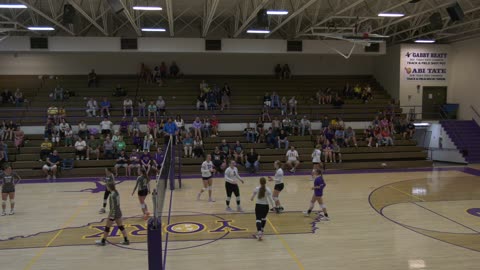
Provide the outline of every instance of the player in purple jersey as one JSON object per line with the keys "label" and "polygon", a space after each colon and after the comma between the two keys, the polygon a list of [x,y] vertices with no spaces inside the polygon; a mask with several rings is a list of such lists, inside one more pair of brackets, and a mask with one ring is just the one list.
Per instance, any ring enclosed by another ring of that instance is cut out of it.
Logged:
{"label": "player in purple jersey", "polygon": [[321,220],[329,220],[329,219],[326,207],[324,203],[323,202],[323,191],[326,185],[326,184],[323,178],[322,172],[320,169],[316,169],[313,171],[314,181],[314,187],[313,185],[312,189],[314,192],[311,199],[309,208],[307,211],[303,212],[305,216],[309,216],[312,211],[314,207],[315,202],[319,202],[318,203],[321,208],[323,213],[323,218],[322,216]]}

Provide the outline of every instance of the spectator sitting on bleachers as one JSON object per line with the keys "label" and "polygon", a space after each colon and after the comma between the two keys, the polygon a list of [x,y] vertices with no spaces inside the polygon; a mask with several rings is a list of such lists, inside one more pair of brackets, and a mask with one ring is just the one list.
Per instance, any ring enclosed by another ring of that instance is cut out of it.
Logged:
{"label": "spectator sitting on bleachers", "polygon": [[325,139],[331,142],[335,139],[335,131],[333,127],[333,126],[330,125],[325,131],[324,133]]}
{"label": "spectator sitting on bleachers", "polygon": [[300,164],[299,154],[298,153],[294,146],[290,146],[290,148],[286,153],[286,165],[290,167],[290,172],[294,173]]}
{"label": "spectator sitting on bleachers", "polygon": [[61,87],[58,83],[57,85],[53,91],[53,100],[58,101],[62,101],[64,100],[64,96],[65,92],[63,87]]}
{"label": "spectator sitting on bleachers", "polygon": [[246,137],[247,142],[255,143],[257,140],[257,134],[255,128],[252,128],[250,125],[250,123],[247,123],[247,125],[245,129],[244,130],[244,134]]}
{"label": "spectator sitting on bleachers", "polygon": [[221,110],[222,112],[225,108],[226,109],[230,108],[230,89],[227,84],[228,89],[227,87],[228,90],[224,90],[225,88],[225,86],[222,90],[221,95],[221,103],[220,101],[221,106]]}
{"label": "spectator sitting on bleachers", "polygon": [[342,159],[341,148],[339,144],[334,140],[331,147],[332,148],[332,152],[333,162],[336,163],[337,163],[337,160],[340,163],[342,163]]}
{"label": "spectator sitting on bleachers", "polygon": [[81,160],[85,159],[87,155],[86,156],[87,149],[87,145],[83,138],[82,137],[78,137],[78,138],[74,145],[76,158],[77,160]]}
{"label": "spectator sitting on bleachers", "polygon": [[52,144],[48,139],[49,138],[44,138],[43,142],[40,145],[40,159],[37,161],[43,161],[43,159],[51,153],[53,149],[53,145]]}
{"label": "spectator sitting on bleachers", "polygon": [[226,157],[224,153],[220,151],[219,147],[215,147],[214,151],[211,153],[212,161],[216,171],[216,173],[221,173],[225,170],[226,166]]}
{"label": "spectator sitting on bleachers", "polygon": [[308,135],[311,135],[311,123],[309,119],[308,120],[307,115],[303,115],[305,116],[301,119],[300,124],[301,132],[301,136],[305,136],[305,133],[308,132]]}
{"label": "spectator sitting on bleachers", "polygon": [[74,145],[73,140],[73,130],[69,127],[67,127],[64,134],[64,146],[67,147],[72,146]]}
{"label": "spectator sitting on bleachers", "polygon": [[63,120],[66,119],[67,115],[66,111],[65,106],[61,106],[58,108],[57,121],[60,122]]}
{"label": "spectator sitting on bleachers", "polygon": [[325,142],[322,146],[322,152],[324,156],[325,163],[329,162],[332,163],[333,161],[333,147],[330,142],[329,140],[325,140]]}
{"label": "spectator sitting on bleachers", "polygon": [[158,96],[158,99],[157,99],[155,104],[158,111],[158,115],[165,115],[166,109],[166,103],[162,96]]}
{"label": "spectator sitting on bleachers", "polygon": [[276,78],[281,79],[282,77],[282,68],[280,64],[277,64],[274,69],[274,71]]}
{"label": "spectator sitting on bleachers", "polygon": [[342,118],[341,117],[337,117],[336,120],[336,128],[343,128],[341,129],[345,130],[345,124]]}
{"label": "spectator sitting on bleachers", "polygon": [[208,117],[204,117],[202,124],[202,138],[206,138],[210,137],[211,133],[212,125],[211,127],[210,119]]}
{"label": "spectator sitting on bleachers", "polygon": [[282,68],[282,78],[285,79],[290,79],[291,77],[291,72],[290,68],[288,64],[285,64]]}
{"label": "spectator sitting on bleachers", "polygon": [[148,132],[146,133],[145,134],[143,140],[143,150],[147,150],[150,151],[150,147],[152,146],[154,142],[154,138],[152,134]]}
{"label": "spectator sitting on bleachers", "polygon": [[132,174],[132,169],[137,169],[137,175],[140,175],[140,155],[137,149],[133,149],[131,154],[130,154],[128,170],[128,175],[131,176]]}
{"label": "spectator sitting on bleachers", "polygon": [[288,104],[286,97],[284,97],[286,96],[282,97],[280,105],[281,113],[282,116],[287,114]]}
{"label": "spectator sitting on bleachers", "polygon": [[357,83],[353,89],[353,93],[354,97],[358,99],[361,98],[362,89],[360,85],[360,84]]}
{"label": "spectator sitting on bleachers", "polygon": [[324,94],[325,94],[324,98],[325,104],[332,104],[333,94],[334,94],[331,88],[326,88]]}
{"label": "spectator sitting on bleachers", "polygon": [[126,135],[130,135],[129,128],[130,124],[129,120],[125,117],[122,117],[121,121],[119,125],[119,130],[121,135],[126,136]]}
{"label": "spectator sitting on bleachers", "polygon": [[59,146],[60,140],[60,132],[58,128],[54,126],[52,129],[51,134],[51,142],[52,142],[54,146]]}
{"label": "spectator sitting on bleachers", "polygon": [[118,97],[126,96],[127,95],[127,91],[119,84],[118,83],[115,89],[114,88],[113,96]]}
{"label": "spectator sitting on bleachers", "polygon": [[23,93],[19,90],[21,89],[17,88],[14,94],[14,103],[15,103],[17,107],[22,105],[25,99],[24,98]]}
{"label": "spectator sitting on bleachers", "polygon": [[17,125],[16,130],[14,133],[14,144],[18,151],[19,150],[21,146],[22,147],[24,143],[24,139],[25,135],[23,129],[22,131],[19,125],[18,127]]}
{"label": "spectator sitting on bleachers", "polygon": [[221,143],[219,146],[220,151],[224,154],[227,159],[230,159],[232,155],[232,150],[233,150],[229,144],[228,144],[224,138],[223,140],[222,138]]}
{"label": "spectator sitting on bleachers", "polygon": [[184,120],[183,119],[180,114],[179,116],[178,113],[174,121],[176,126],[177,126],[177,128],[180,132],[184,132],[186,131],[185,124]]}
{"label": "spectator sitting on bleachers", "polygon": [[348,148],[352,142],[355,147],[358,147],[356,138],[355,133],[355,131],[350,127],[348,127],[345,132],[345,144]]}
{"label": "spectator sitting on bleachers", "polygon": [[100,126],[101,134],[105,136],[111,134],[111,130],[113,126],[113,123],[106,117],[104,117],[103,121],[100,122]]}
{"label": "spectator sitting on bleachers", "polygon": [[212,118],[210,120],[210,124],[212,131],[212,133],[211,131],[213,137],[219,136],[219,121],[215,115],[212,115]]}
{"label": "spectator sitting on bleachers", "polygon": [[125,176],[127,177],[129,176],[128,163],[129,158],[125,152],[126,151],[121,151],[117,158],[115,162],[114,168],[115,176],[118,177],[118,169],[121,168],[125,168]]}
{"label": "spectator sitting on bleachers", "polygon": [[184,157],[187,158],[191,158],[193,154],[193,144],[194,142],[192,138],[191,137],[190,133],[187,133],[185,137],[182,141],[184,152]]}
{"label": "spectator sitting on bleachers", "polygon": [[115,142],[114,146],[115,148],[115,152],[118,153],[122,151],[122,150],[126,150],[126,144],[123,138],[124,137],[120,135]]}
{"label": "spectator sitting on bleachers", "polygon": [[393,146],[394,144],[392,136],[391,138],[391,133],[388,127],[384,127],[381,132],[382,139],[382,143],[386,146]]}
{"label": "spectator sitting on bleachers", "polygon": [[288,136],[284,129],[281,129],[280,132],[277,137],[277,148],[280,149],[283,142],[285,149],[288,149],[289,145]]}
{"label": "spectator sitting on bleachers", "polygon": [[147,105],[145,100],[142,98],[141,97],[137,103],[138,109],[138,117],[145,117],[146,115],[146,109]]}
{"label": "spectator sitting on bleachers", "polygon": [[374,129],[374,134],[376,142],[376,146],[377,148],[380,144],[381,146],[382,140],[383,142],[382,132],[381,128],[378,126],[377,125]]}
{"label": "spectator sitting on bleachers", "polygon": [[200,91],[205,93],[209,92],[209,88],[208,85],[205,80],[202,80],[200,84],[199,85],[199,89]]}
{"label": "spectator sitting on bleachers", "polygon": [[193,157],[196,158],[200,158],[204,156],[203,142],[200,136],[196,136],[194,141],[193,144]]}
{"label": "spectator sitting on bleachers", "polygon": [[4,90],[1,95],[2,103],[5,104],[9,103],[13,103],[15,102],[14,97],[12,94],[8,89],[4,89]]}
{"label": "spectator sitting on bleachers", "polygon": [[87,85],[89,88],[93,86],[93,87],[97,87],[97,82],[98,84],[97,78],[97,74],[96,74],[94,69],[92,69],[90,73],[88,75],[88,81]]}
{"label": "spectator sitting on bleachers", "polygon": [[128,113],[132,118],[133,116],[133,103],[132,99],[127,96],[126,95],[123,101],[123,115],[126,116],[127,116]]}
{"label": "spectator sitting on bleachers", "polygon": [[87,101],[86,106],[86,112],[88,117],[95,117],[97,116],[96,113],[98,109],[98,104],[96,100],[92,97]]}
{"label": "spectator sitting on bleachers", "polygon": [[316,136],[316,145],[323,145],[326,139],[324,134],[324,130],[322,129],[320,129],[318,134]]}
{"label": "spectator sitting on bleachers", "polygon": [[96,139],[94,135],[90,135],[90,138],[87,143],[87,148],[86,159],[89,160],[91,154],[95,154],[96,156],[96,160],[99,160],[100,154],[100,149],[101,145],[100,141]]}
{"label": "spectator sitting on bleachers", "polygon": [[135,130],[137,131],[133,131],[132,142],[133,145],[138,148],[142,146],[143,146],[143,141],[139,130]]}
{"label": "spectator sitting on bleachers", "polygon": [[282,121],[281,125],[281,129],[285,131],[288,134],[292,133],[292,123],[291,119],[287,116],[285,116],[285,117]]}
{"label": "spectator sitting on bleachers", "polygon": [[265,122],[271,122],[271,118],[269,112],[269,107],[267,106],[263,106],[261,116],[262,121]]}
{"label": "spectator sitting on bleachers", "polygon": [[46,176],[47,182],[51,178],[56,179],[57,168],[60,164],[61,159],[59,155],[58,154],[57,150],[55,150],[50,154],[49,154],[46,160],[46,164],[44,165],[43,165],[42,169]]}
{"label": "spectator sitting on bleachers", "polygon": [[295,100],[295,96],[292,96],[290,100],[288,101],[289,109],[290,112],[289,113],[290,115],[294,114],[297,115],[297,103],[298,103],[296,99]]}
{"label": "spectator sitting on bleachers", "polygon": [[277,137],[276,132],[272,127],[268,127],[270,128],[265,132],[265,141],[267,145],[267,148],[271,149],[272,148],[276,148],[276,139]]}
{"label": "spectator sitting on bleachers", "polygon": [[335,140],[333,141],[336,141],[338,145],[345,146],[345,130],[344,132],[343,128],[337,128],[335,131]]}
{"label": "spectator sitting on bleachers", "polygon": [[148,122],[147,123],[147,134],[148,134],[152,135],[153,139],[155,139],[156,141],[158,131],[158,127],[157,123],[154,118],[150,118]]}
{"label": "spectator sitting on bleachers", "polygon": [[323,131],[324,129],[325,131],[328,127],[330,123],[330,119],[329,119],[328,115],[324,115],[324,117],[321,121]]}
{"label": "spectator sitting on bleachers", "polygon": [[278,131],[281,129],[282,125],[281,121],[277,118],[279,117],[274,117],[274,118],[271,124],[272,129],[277,132]]}
{"label": "spectator sitting on bleachers", "polygon": [[114,134],[111,136],[112,141],[114,144],[114,146],[119,139],[120,137],[120,134],[118,130],[116,130],[112,133]]}
{"label": "spectator sitting on bleachers", "polygon": [[65,134],[67,130],[67,129],[71,129],[72,128],[70,124],[64,119],[62,119],[62,120],[58,126],[58,127],[60,134],[60,138],[65,138]]}
{"label": "spectator sitting on bleachers", "polygon": [[332,103],[334,108],[340,109],[344,105],[344,101],[342,99],[339,95],[336,95],[336,96]]}
{"label": "spectator sitting on bleachers", "polygon": [[6,140],[12,141],[14,137],[14,133],[17,128],[18,125],[12,120],[11,120],[6,124],[6,128],[5,133],[6,134],[5,139]]}
{"label": "spectator sitting on bleachers", "polygon": [[170,76],[172,77],[176,77],[178,76],[180,71],[178,66],[174,60],[171,65],[169,70],[170,72]]}
{"label": "spectator sitting on bleachers", "polygon": [[202,123],[199,117],[197,116],[193,122],[192,124],[192,128],[194,133],[194,137],[198,137],[197,136],[201,138],[202,136]]}
{"label": "spectator sitting on bleachers", "polygon": [[264,139],[265,133],[264,126],[264,122],[260,116],[257,120],[256,125],[256,134],[257,138],[256,141],[257,143],[262,142],[263,142],[265,138]]}
{"label": "spectator sitting on bleachers", "polygon": [[200,91],[199,95],[197,97],[196,102],[196,106],[197,110],[200,110],[200,107],[203,106],[204,110],[206,110],[208,109],[207,100],[206,102],[206,97],[205,93],[204,93]]}
{"label": "spectator sitting on bleachers", "polygon": [[372,143],[375,137],[374,132],[374,131],[371,125],[364,130],[365,139],[368,143],[368,145],[366,146],[371,147],[372,145]]}
{"label": "spectator sitting on bleachers", "polygon": [[163,163],[164,157],[163,151],[161,147],[157,147],[157,150],[153,156],[152,161],[152,166],[151,168],[157,173],[157,177],[159,173]]}
{"label": "spectator sitting on bleachers", "polygon": [[375,118],[372,122],[371,125],[374,127],[380,126],[380,121],[379,116],[375,116]]}
{"label": "spectator sitting on bleachers", "polygon": [[114,157],[114,151],[115,149],[114,144],[109,136],[107,135],[103,143],[103,155],[104,159],[113,159]]}
{"label": "spectator sitting on bleachers", "polygon": [[149,150],[145,149],[144,148],[143,152],[140,157],[141,163],[141,170],[143,170],[145,171],[147,176],[148,176],[151,169],[152,158],[149,152]]}
{"label": "spectator sitting on bleachers", "polygon": [[254,148],[251,148],[247,154],[245,156],[245,166],[250,173],[254,174],[259,170],[260,160],[261,156],[257,153],[256,152]]}
{"label": "spectator sitting on bleachers", "polygon": [[391,122],[388,120],[386,116],[381,120],[380,121],[380,126],[382,129],[387,128],[389,129],[389,131],[393,130],[393,126]]}
{"label": "spectator sitting on bleachers", "polygon": [[412,139],[415,132],[415,128],[414,121],[415,120],[411,119],[407,126],[407,131],[408,139]]}
{"label": "spectator sitting on bleachers", "polygon": [[299,135],[300,133],[300,122],[297,117],[296,114],[291,121],[291,130],[292,130],[291,134],[294,135]]}
{"label": "spectator sitting on bleachers", "polygon": [[163,133],[164,131],[164,141],[165,145],[167,145],[170,139],[171,136],[173,140],[172,145],[176,140],[176,138],[178,129],[176,125],[171,117],[169,117],[167,121],[168,122],[164,124]]}
{"label": "spectator sitting on bleachers", "polygon": [[134,117],[132,122],[130,124],[129,133],[128,131],[128,136],[130,136],[135,132],[141,131],[140,130],[140,124],[137,118],[138,117]]}
{"label": "spectator sitting on bleachers", "polygon": [[206,98],[209,111],[210,110],[215,110],[218,106],[217,102],[217,98],[214,92],[215,91],[209,91],[207,94],[207,98]]}
{"label": "spectator sitting on bleachers", "polygon": [[55,123],[57,122],[58,108],[58,107],[52,104],[47,109],[47,115],[48,119],[53,120],[51,121]]}
{"label": "spectator sitting on bleachers", "polygon": [[271,95],[271,108],[279,108],[281,107],[280,98],[278,94],[274,91],[273,91]]}
{"label": "spectator sitting on bleachers", "polygon": [[232,149],[233,157],[236,162],[240,164],[245,164],[244,161],[244,149],[240,142],[240,141],[237,140]]}
{"label": "spectator sitting on bleachers", "polygon": [[148,115],[147,116],[148,118],[152,118],[153,117],[156,121],[157,111],[157,107],[154,103],[154,101],[150,101],[150,103],[147,108]]}
{"label": "spectator sitting on bleachers", "polygon": [[263,103],[264,107],[270,107],[272,106],[271,95],[267,92],[265,92],[263,99]]}
{"label": "spectator sitting on bleachers", "polygon": [[110,112],[111,104],[107,97],[104,97],[100,104],[100,111],[101,117],[110,117]]}
{"label": "spectator sitting on bleachers", "polygon": [[82,139],[86,139],[88,135],[88,127],[87,123],[83,120],[82,119],[78,125],[78,136],[84,138]]}

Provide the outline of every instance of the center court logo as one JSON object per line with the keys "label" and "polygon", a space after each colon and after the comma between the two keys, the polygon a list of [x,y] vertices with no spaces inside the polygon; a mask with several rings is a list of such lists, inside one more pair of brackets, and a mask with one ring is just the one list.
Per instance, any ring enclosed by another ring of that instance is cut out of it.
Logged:
{"label": "center court logo", "polygon": [[[170,222],[162,224],[163,235],[169,233],[169,241],[211,241],[221,239],[251,238],[252,233],[256,232],[255,223],[255,216],[253,213],[231,214],[197,214],[175,215],[170,216]],[[54,240],[48,245],[51,247],[85,245],[91,245],[96,240],[101,238],[104,232],[105,226],[105,219],[82,226],[65,228],[51,231],[43,232],[25,236],[16,236],[4,240],[0,240],[0,250],[6,249],[33,248],[45,247],[53,238]],[[270,215],[269,219],[274,226],[277,232],[281,234],[301,234],[314,233],[316,229],[316,225],[317,221],[310,218],[305,218],[298,212],[286,212],[279,215]],[[124,219],[124,225],[129,236],[131,243],[146,243],[148,229],[145,221],[139,217],[130,217]],[[112,226],[108,237],[114,241],[122,237],[120,230],[117,226]],[[266,231],[267,234],[273,234],[273,229],[267,226]]]}

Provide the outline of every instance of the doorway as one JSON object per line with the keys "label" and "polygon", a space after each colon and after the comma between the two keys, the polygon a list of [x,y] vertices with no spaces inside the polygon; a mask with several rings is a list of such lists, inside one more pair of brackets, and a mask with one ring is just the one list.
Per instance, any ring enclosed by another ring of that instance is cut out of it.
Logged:
{"label": "doorway", "polygon": [[442,120],[441,113],[441,106],[446,104],[447,98],[447,87],[427,86],[429,87],[423,87],[422,110],[422,119],[427,120]]}

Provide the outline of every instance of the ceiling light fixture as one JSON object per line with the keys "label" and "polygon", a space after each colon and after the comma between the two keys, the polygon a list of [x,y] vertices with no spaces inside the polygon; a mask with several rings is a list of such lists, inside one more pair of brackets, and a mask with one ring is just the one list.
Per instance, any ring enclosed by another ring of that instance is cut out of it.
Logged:
{"label": "ceiling light fixture", "polygon": [[167,30],[164,28],[142,28],[141,31],[146,32],[164,32]]}
{"label": "ceiling light fixture", "polygon": [[7,9],[26,9],[27,7],[26,5],[20,4],[0,4],[0,8]]}
{"label": "ceiling light fixture", "polygon": [[379,13],[378,16],[381,17],[402,17],[406,15],[402,13],[401,13]]}
{"label": "ceiling light fixture", "polygon": [[270,30],[254,29],[251,29],[247,30],[247,33],[258,34],[266,34],[270,33]]}
{"label": "ceiling light fixture", "polygon": [[431,43],[435,43],[436,41],[432,39],[418,39],[413,42],[418,43],[427,43],[425,44]]}
{"label": "ceiling light fixture", "polygon": [[44,26],[32,26],[27,28],[28,29],[32,31],[51,31],[56,30],[52,27]]}
{"label": "ceiling light fixture", "polygon": [[162,7],[156,6],[133,6],[134,11],[135,10],[152,11],[158,11],[162,10]]}
{"label": "ceiling light fixture", "polygon": [[288,10],[267,10],[267,14],[270,15],[287,15],[289,13]]}

